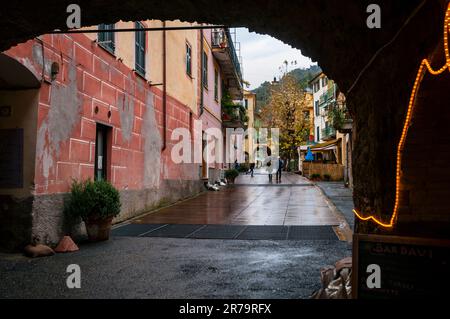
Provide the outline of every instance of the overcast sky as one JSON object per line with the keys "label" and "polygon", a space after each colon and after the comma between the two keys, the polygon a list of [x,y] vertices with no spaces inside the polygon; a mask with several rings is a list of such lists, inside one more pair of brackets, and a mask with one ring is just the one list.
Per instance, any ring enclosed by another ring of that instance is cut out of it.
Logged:
{"label": "overcast sky", "polygon": [[244,79],[251,84],[250,90],[256,88],[265,81],[272,81],[274,77],[281,75],[279,68],[283,65],[283,61],[297,61],[297,66],[289,66],[289,70],[296,68],[309,67],[312,63],[311,59],[302,55],[301,51],[294,49],[290,46],[274,38],[267,35],[261,35],[254,33],[250,33],[247,28],[237,28],[237,41],[241,43],[241,54],[243,59]]}

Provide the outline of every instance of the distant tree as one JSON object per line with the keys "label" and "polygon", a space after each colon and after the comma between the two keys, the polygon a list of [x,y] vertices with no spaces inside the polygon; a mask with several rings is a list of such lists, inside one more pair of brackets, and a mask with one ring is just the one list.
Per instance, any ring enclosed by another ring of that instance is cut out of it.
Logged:
{"label": "distant tree", "polygon": [[[299,86],[305,89],[309,86],[309,81],[316,75],[321,72],[321,68],[317,65],[313,65],[308,68],[297,68],[287,73],[292,76],[296,79]],[[256,94],[257,98],[257,107],[256,112],[257,112],[269,103],[271,93],[272,83],[266,81],[257,88],[251,91]]]}
{"label": "distant tree", "polygon": [[312,103],[310,97],[300,85],[295,77],[288,73],[282,78],[278,84],[272,86],[269,102],[261,110],[261,118],[266,128],[280,128],[280,155],[289,160],[297,158],[297,147],[306,142],[309,136],[310,128],[310,121],[308,116],[306,116]]}

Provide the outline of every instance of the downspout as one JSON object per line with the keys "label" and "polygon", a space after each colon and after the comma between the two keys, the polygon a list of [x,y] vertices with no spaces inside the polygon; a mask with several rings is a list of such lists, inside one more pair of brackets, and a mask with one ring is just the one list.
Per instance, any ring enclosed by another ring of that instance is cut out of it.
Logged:
{"label": "downspout", "polygon": [[167,55],[166,38],[166,23],[167,22],[163,21],[163,74],[163,95],[162,99],[163,109],[163,142],[162,151],[166,150],[167,144],[167,139],[166,135],[167,129],[167,63],[166,59]]}
{"label": "downspout", "polygon": [[203,30],[200,30],[200,36],[201,34],[200,41],[200,52],[201,56],[200,63],[201,61],[200,72],[200,115],[202,115],[204,111],[204,89],[203,85],[204,81],[203,75],[204,59],[204,41],[203,43],[204,34]]}

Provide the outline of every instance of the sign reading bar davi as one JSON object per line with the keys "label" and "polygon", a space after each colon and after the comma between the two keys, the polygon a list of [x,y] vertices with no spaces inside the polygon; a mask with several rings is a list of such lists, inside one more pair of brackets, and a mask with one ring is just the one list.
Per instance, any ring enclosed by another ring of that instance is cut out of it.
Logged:
{"label": "sign reading bar davi", "polygon": [[[354,234],[353,262],[354,266],[353,278],[354,296],[360,299],[367,299],[382,298],[386,299],[397,298],[442,297],[448,295],[450,288],[450,241],[445,240],[390,236]],[[380,277],[380,287],[373,288],[370,282],[375,275]],[[375,274],[370,269],[379,269],[379,273]]]}

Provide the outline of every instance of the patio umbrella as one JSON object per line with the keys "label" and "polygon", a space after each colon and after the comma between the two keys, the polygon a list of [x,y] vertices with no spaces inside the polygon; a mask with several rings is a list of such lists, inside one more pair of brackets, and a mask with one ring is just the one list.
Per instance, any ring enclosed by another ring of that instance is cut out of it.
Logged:
{"label": "patio umbrella", "polygon": [[313,153],[312,153],[310,148],[308,147],[307,153],[305,159],[305,161],[314,161],[314,157]]}

